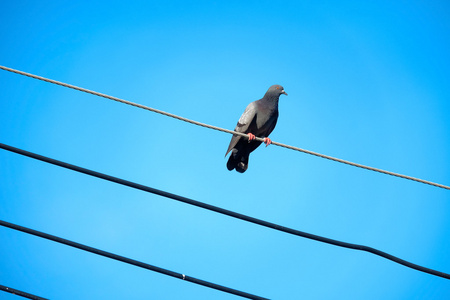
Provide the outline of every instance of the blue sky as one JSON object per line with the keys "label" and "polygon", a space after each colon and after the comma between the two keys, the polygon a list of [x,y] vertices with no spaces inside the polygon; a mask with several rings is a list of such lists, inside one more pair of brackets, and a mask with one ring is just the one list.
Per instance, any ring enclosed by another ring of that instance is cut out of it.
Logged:
{"label": "blue sky", "polygon": [[[262,97],[271,84],[282,84],[289,96],[280,98],[280,116],[271,140],[360,163],[448,185],[450,181],[450,85],[450,5],[445,1],[339,1],[225,1],[165,2],[3,1],[0,5],[0,64],[132,101],[223,128],[232,129],[248,103]],[[231,136],[94,96],[0,70],[0,142],[289,227],[343,241],[367,245],[430,268],[450,273],[450,191],[347,166],[276,146],[260,147],[251,156],[247,173],[227,172],[225,154]],[[442,299],[450,297],[450,281],[416,271],[373,255],[295,237],[136,190],[103,181],[0,150],[0,218],[187,275],[273,299]],[[0,284],[52,299],[233,299],[237,297],[0,227]],[[0,299],[19,299],[15,296],[0,292]]]}

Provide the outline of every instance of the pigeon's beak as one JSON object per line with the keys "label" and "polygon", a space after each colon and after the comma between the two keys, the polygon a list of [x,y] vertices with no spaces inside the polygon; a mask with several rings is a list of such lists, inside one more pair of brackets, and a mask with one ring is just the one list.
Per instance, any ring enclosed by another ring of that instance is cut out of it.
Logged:
{"label": "pigeon's beak", "polygon": [[283,90],[282,89],[281,93],[287,95],[285,96],[289,95]]}

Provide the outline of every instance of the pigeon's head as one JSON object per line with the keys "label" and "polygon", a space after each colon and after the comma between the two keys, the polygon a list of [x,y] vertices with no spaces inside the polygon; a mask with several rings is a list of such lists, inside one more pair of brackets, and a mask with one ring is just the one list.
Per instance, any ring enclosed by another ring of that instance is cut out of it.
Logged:
{"label": "pigeon's head", "polygon": [[267,91],[265,96],[269,97],[270,98],[276,97],[277,99],[282,94],[288,95],[285,91],[283,87],[280,85],[272,85]]}

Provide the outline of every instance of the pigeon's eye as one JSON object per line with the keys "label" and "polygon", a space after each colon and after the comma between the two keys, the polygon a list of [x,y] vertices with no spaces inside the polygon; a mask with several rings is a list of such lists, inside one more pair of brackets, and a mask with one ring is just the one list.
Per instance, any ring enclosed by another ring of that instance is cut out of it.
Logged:
{"label": "pigeon's eye", "polygon": [[277,91],[279,88],[280,87],[276,87]]}

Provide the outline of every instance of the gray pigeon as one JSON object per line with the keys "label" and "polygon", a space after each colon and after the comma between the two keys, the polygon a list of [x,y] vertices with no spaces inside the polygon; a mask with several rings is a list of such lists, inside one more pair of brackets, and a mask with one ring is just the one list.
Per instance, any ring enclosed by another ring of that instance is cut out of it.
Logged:
{"label": "gray pigeon", "polygon": [[280,95],[283,94],[287,95],[282,86],[278,85],[273,85],[268,90],[262,99],[252,102],[249,104],[240,118],[234,130],[238,132],[249,134],[247,139],[238,135],[233,135],[225,156],[231,151],[231,154],[227,163],[227,167],[230,171],[234,169],[238,172],[243,173],[248,169],[249,154],[257,148],[262,142],[254,140],[255,136],[263,138],[266,146],[270,145],[271,141],[268,137],[275,127],[278,117],[278,103]]}

